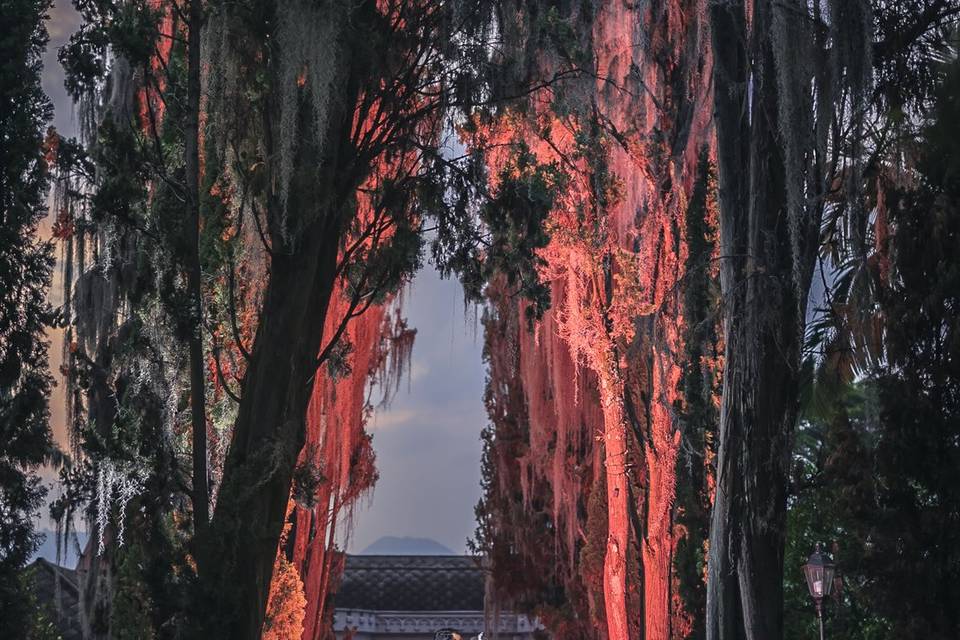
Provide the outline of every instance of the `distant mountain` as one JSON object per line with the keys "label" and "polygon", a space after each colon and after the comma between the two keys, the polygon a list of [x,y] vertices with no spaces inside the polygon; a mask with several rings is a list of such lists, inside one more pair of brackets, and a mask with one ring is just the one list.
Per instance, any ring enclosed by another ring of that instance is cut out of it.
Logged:
{"label": "distant mountain", "polygon": [[431,539],[424,538],[406,537],[385,536],[380,538],[363,550],[359,555],[456,555],[451,549]]}

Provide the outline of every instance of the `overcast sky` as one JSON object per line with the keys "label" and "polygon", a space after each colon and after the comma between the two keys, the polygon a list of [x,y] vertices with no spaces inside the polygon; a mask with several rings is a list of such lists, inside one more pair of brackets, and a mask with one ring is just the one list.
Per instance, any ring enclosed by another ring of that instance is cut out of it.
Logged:
{"label": "overcast sky", "polygon": [[481,359],[483,330],[474,322],[473,312],[465,313],[461,287],[456,281],[442,281],[435,270],[429,266],[415,278],[404,308],[411,325],[417,328],[408,393],[405,384],[390,407],[376,414],[370,426],[380,474],[369,509],[359,509],[349,551],[359,551],[383,535],[430,537],[458,553],[465,551],[465,542],[474,530],[473,508],[480,496],[481,429],[487,422],[482,400],[485,372]]}
{"label": "overcast sky", "polygon": [[[409,381],[405,381],[390,408],[378,411],[370,424],[380,477],[372,497],[359,506],[349,550],[360,551],[380,537],[389,535],[431,538],[457,552],[465,552],[465,541],[474,531],[473,508],[480,496],[480,431],[487,422],[482,400],[485,373],[482,361],[482,334],[472,312],[465,312],[461,287],[454,281],[443,281],[429,264],[414,280],[405,298],[404,312],[417,332]],[[68,2],[57,0],[48,25],[51,41],[44,59],[43,87],[55,105],[54,124],[62,135],[76,136],[76,121],[63,85],[63,75],[56,52],[78,25],[79,19]],[[59,442],[65,441],[62,395],[55,391],[51,404],[54,432]],[[60,342],[54,334],[51,347],[51,369],[58,375]],[[52,298],[60,298],[55,284]]]}

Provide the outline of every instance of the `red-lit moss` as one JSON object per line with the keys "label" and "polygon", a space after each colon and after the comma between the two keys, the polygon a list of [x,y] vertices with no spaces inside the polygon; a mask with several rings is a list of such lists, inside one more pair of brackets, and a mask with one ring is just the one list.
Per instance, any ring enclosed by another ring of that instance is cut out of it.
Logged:
{"label": "red-lit moss", "polygon": [[[591,55],[597,76],[569,82],[561,99],[549,87],[530,98],[531,110],[506,112],[489,126],[478,125],[478,146],[523,140],[543,163],[560,162],[572,176],[549,220],[550,244],[540,253],[545,262],[540,276],[550,284],[552,307],[530,333],[522,326],[513,334],[488,334],[489,361],[499,362],[502,350],[517,350],[523,396],[505,399],[510,406],[495,406],[494,429],[502,429],[511,411],[528,419],[523,445],[508,444],[519,460],[512,462],[501,439],[493,438],[491,460],[505,492],[519,492],[528,511],[547,498],[549,519],[555,531],[552,562],[560,563],[557,580],[570,594],[584,588],[592,615],[600,617],[606,637],[684,637],[691,627],[676,593],[672,559],[677,541],[685,531],[675,526],[676,465],[682,438],[678,415],[680,377],[684,365],[682,291],[687,254],[683,218],[692,192],[701,151],[711,145],[708,58],[701,2],[674,0],[629,7],[621,3],[605,3],[591,17],[574,13],[566,19],[592,27]],[[510,163],[509,145],[490,155],[491,175]],[[491,366],[491,388],[502,385],[503,368]],[[503,296],[490,298],[500,314],[505,316]],[[525,538],[516,532],[503,536],[522,546]],[[517,555],[540,556],[539,550],[519,548]],[[505,468],[516,465],[518,474],[503,473]],[[541,66],[555,64],[542,54]]]}

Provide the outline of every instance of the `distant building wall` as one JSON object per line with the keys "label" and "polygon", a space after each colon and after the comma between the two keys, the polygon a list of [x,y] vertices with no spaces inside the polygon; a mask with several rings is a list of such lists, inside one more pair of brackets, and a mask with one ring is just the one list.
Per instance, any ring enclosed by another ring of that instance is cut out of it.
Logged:
{"label": "distant building wall", "polygon": [[[476,637],[485,631],[489,636],[492,631],[486,628],[484,612],[470,611],[436,611],[432,612],[380,611],[349,609],[335,609],[334,628],[338,640],[349,638],[355,640],[433,640],[437,631],[448,629],[456,630],[465,640]],[[527,640],[533,638],[534,631],[543,627],[521,615],[502,614],[497,622],[497,639],[502,640]]]}

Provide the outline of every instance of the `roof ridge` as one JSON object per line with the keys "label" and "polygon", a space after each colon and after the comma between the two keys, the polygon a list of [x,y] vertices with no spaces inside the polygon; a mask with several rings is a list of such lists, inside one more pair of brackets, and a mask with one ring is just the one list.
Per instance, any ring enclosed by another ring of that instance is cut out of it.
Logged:
{"label": "roof ridge", "polygon": [[33,564],[42,566],[55,575],[59,574],[60,578],[68,583],[73,590],[79,592],[79,588],[75,576],[76,571],[51,562],[45,558],[39,556],[35,559]]}

